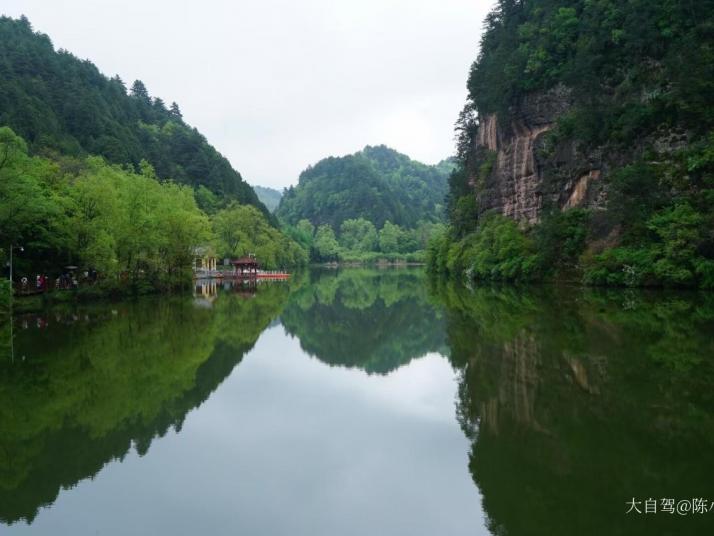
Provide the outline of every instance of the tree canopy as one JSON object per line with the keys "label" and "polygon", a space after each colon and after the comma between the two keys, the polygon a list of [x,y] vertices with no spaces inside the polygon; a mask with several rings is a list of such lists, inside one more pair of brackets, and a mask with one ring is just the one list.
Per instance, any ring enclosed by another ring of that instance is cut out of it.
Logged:
{"label": "tree canopy", "polygon": [[[152,165],[141,160],[138,170],[109,163],[101,157],[93,156],[82,158],[62,157],[55,160],[27,154],[27,144],[8,127],[0,127],[0,245],[0,261],[10,245],[23,247],[22,254],[15,257],[15,279],[45,272],[54,278],[63,273],[69,264],[81,270],[96,272],[107,291],[125,288],[146,290],[180,286],[190,281],[192,265],[197,248],[209,246],[222,256],[228,257],[256,253],[265,268],[279,268],[304,264],[308,258],[305,250],[272,225],[263,212],[251,205],[242,205],[234,201],[224,209],[210,204],[212,193],[169,180],[159,180]],[[209,204],[210,210],[201,207],[197,201]]]}
{"label": "tree canopy", "polygon": [[177,103],[173,103],[168,110],[161,98],[152,98],[145,84],[139,80],[134,81],[128,94],[125,84],[119,77],[106,78],[90,60],[81,60],[65,50],[56,51],[49,37],[40,33],[35,33],[27,19],[0,18],[0,125],[9,126],[27,142],[31,154],[45,155],[58,154],[82,157],[90,154],[102,156],[110,163],[138,166],[143,159],[152,165],[159,179],[169,179],[195,187],[204,186],[220,198],[253,205],[269,215],[255,193],[228,161],[194,128],[184,122]]}
{"label": "tree canopy", "polygon": [[447,186],[447,178],[451,167],[447,162],[433,167],[422,164],[385,146],[368,147],[354,154],[342,157],[329,157],[306,169],[300,176],[298,185],[286,190],[276,213],[283,222],[294,225],[303,218],[315,225],[327,224],[338,230],[345,220],[363,218],[380,229],[387,220],[405,227],[415,228],[420,221],[439,221],[443,216],[443,201]]}

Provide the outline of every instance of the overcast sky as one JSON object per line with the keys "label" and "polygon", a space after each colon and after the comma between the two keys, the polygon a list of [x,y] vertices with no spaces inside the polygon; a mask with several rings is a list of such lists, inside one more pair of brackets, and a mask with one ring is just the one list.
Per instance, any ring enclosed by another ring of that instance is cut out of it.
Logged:
{"label": "overcast sky", "polygon": [[301,170],[327,156],[353,153],[365,146],[384,143],[424,163],[435,163],[453,153],[453,125],[466,97],[465,83],[469,68],[476,56],[483,20],[493,0],[2,0],[1,13],[15,17],[25,13],[36,30],[48,34],[55,45],[94,62],[107,77],[118,73],[128,86],[137,78],[145,83],[151,95],[178,102],[186,121],[197,127],[218,150],[225,155],[249,183],[279,188],[296,182]]}

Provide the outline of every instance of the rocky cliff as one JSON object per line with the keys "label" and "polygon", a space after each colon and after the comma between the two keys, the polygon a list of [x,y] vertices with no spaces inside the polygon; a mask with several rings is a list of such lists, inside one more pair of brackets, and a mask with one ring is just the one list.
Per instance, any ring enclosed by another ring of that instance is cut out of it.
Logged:
{"label": "rocky cliff", "polygon": [[518,280],[563,279],[601,285],[648,286],[714,286],[714,119],[711,82],[714,78],[711,1],[694,3],[593,1],[586,0],[525,2],[518,0],[498,0],[486,20],[479,53],[469,72],[467,102],[456,123],[458,170],[450,177],[448,202],[449,232],[434,241],[428,261],[431,270],[478,280]]}
{"label": "rocky cliff", "polygon": [[475,162],[493,159],[487,176],[476,165],[471,168],[470,181],[477,194],[480,213],[494,210],[519,222],[530,224],[538,223],[545,207],[567,208],[604,206],[605,192],[600,179],[605,166],[600,151],[582,152],[572,140],[557,141],[554,136],[549,137],[558,119],[571,108],[572,99],[568,89],[561,85],[548,92],[530,94],[510,110],[508,119],[501,118],[497,113],[485,114],[481,120],[474,140],[473,153]]}

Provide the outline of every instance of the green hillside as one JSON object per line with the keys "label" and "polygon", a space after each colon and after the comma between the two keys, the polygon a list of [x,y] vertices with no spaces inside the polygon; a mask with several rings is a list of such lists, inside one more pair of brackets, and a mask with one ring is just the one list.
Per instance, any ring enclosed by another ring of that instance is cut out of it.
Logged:
{"label": "green hillside", "polygon": [[[196,252],[223,258],[256,254],[265,268],[272,269],[306,263],[307,253],[277,228],[276,221],[246,182],[194,127],[187,126],[176,103],[167,108],[160,98],[151,98],[142,82],[136,81],[128,95],[122,80],[105,78],[89,60],[81,61],[66,51],[55,51],[48,36],[33,32],[29,20],[0,17],[0,265],[4,274],[12,278],[15,291],[28,291],[26,280],[34,282],[39,274],[45,274],[42,290],[77,288],[86,297],[110,294],[165,291],[190,285]],[[0,309],[7,310],[9,288],[0,288]]]}
{"label": "green hillside", "polygon": [[442,217],[444,196],[447,190],[448,164],[429,166],[415,161],[381,144],[374,147],[369,146],[354,154],[342,157],[329,157],[308,168],[300,174],[298,185],[287,190],[277,211],[278,217],[286,223],[294,225],[304,218],[316,226],[327,224],[337,230],[345,220],[364,218],[380,229],[387,221],[408,228],[415,228],[420,221],[439,221]]}
{"label": "green hillside", "polygon": [[42,155],[69,155],[74,156],[101,155],[111,163],[138,165],[144,159],[151,164],[160,179],[170,178],[177,182],[206,188],[223,200],[235,200],[245,204],[251,204],[268,214],[251,188],[216,149],[208,143],[200,132],[184,122],[178,104],[165,104],[160,97],[151,97],[143,82],[136,80],[129,89],[119,77],[106,78],[90,60],[81,60],[65,50],[56,51],[48,35],[34,32],[29,21],[24,17],[18,20],[0,16],[0,126],[8,126],[28,143],[31,153]]}

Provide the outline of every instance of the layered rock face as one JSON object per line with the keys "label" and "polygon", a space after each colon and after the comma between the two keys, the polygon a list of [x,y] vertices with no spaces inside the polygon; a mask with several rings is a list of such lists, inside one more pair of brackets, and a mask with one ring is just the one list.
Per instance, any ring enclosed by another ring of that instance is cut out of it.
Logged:
{"label": "layered rock face", "polygon": [[570,92],[564,86],[559,86],[546,93],[533,94],[523,99],[521,103],[511,111],[509,120],[505,121],[494,114],[485,115],[481,120],[474,147],[475,153],[483,158],[489,151],[495,153],[495,162],[488,177],[472,177],[473,184],[481,184],[478,194],[480,212],[496,210],[502,214],[524,224],[538,223],[545,207],[556,207],[563,209],[586,206],[601,206],[604,201],[604,191],[601,186],[602,160],[599,154],[581,154],[573,142],[562,142],[547,146],[546,134],[554,127],[556,120],[571,108]]}

